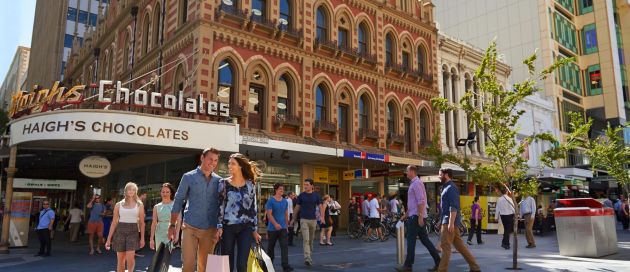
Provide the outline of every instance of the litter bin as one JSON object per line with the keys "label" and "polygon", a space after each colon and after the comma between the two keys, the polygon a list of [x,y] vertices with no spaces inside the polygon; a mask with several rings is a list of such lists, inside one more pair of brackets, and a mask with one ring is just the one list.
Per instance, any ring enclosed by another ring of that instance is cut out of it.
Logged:
{"label": "litter bin", "polygon": [[560,255],[567,256],[592,257],[599,257],[617,253],[618,249],[615,223],[614,210],[610,208],[604,208],[602,204],[596,200],[591,198],[579,198],[575,199],[565,199],[557,200],[562,207],[554,210],[557,237],[559,245]]}

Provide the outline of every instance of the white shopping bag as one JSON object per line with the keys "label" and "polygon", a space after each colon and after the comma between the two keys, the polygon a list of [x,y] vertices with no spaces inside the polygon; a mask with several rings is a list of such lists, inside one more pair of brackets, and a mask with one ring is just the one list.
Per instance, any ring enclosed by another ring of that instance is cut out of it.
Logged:
{"label": "white shopping bag", "polygon": [[259,250],[260,256],[264,262],[267,270],[267,272],[275,272],[275,270],[271,259],[270,258],[262,248],[260,248],[260,252]]}
{"label": "white shopping bag", "polygon": [[229,257],[230,256],[215,255],[209,254],[207,258],[206,271],[207,272],[230,272]]}

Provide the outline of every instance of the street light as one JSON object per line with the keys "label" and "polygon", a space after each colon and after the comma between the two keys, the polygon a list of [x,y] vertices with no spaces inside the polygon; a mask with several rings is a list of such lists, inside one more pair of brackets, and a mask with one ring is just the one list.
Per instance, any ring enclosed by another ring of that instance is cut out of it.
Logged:
{"label": "street light", "polygon": [[[476,132],[469,132],[467,138],[458,139],[457,144],[458,147],[463,146],[464,148],[464,161],[468,160],[467,159],[467,147],[469,147],[476,142],[475,138],[477,134]],[[466,174],[466,178],[465,182],[469,181],[468,180],[468,171],[469,170],[465,169]]]}

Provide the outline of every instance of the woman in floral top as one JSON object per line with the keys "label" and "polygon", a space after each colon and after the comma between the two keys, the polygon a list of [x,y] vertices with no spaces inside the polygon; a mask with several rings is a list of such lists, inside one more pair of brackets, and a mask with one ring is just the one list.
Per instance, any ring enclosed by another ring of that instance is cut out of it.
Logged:
{"label": "woman in floral top", "polygon": [[[253,242],[260,243],[261,238],[257,231],[258,220],[257,213],[255,182],[259,174],[258,168],[243,155],[239,153],[231,154],[228,164],[229,171],[231,176],[227,178],[221,179],[218,186],[220,207],[219,212],[218,230],[217,234],[221,239],[221,255],[229,255],[230,265],[230,271],[246,272],[249,250]],[[235,263],[235,256],[236,254],[236,270],[234,269]]]}

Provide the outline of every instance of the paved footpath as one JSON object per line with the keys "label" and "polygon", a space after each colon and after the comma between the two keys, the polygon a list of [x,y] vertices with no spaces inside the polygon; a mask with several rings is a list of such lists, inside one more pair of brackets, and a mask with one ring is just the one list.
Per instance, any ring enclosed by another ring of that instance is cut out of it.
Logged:
{"label": "paved footpath", "polygon": [[[396,240],[392,238],[385,242],[377,242],[367,243],[342,236],[334,240],[335,246],[321,246],[315,241],[313,258],[315,262],[314,267],[306,267],[303,263],[301,240],[298,239],[295,247],[290,247],[290,264],[298,271],[392,271],[396,261]],[[92,256],[88,255],[87,237],[82,237],[80,243],[68,243],[62,233],[57,233],[51,257],[34,257],[39,245],[34,234],[30,235],[29,248],[12,249],[9,255],[0,255],[0,272],[21,271],[115,271],[116,257],[112,251]],[[544,236],[536,236],[537,248],[527,250],[524,235],[519,235],[519,267],[526,271],[630,271],[630,232],[617,229],[619,253],[601,258],[580,258],[559,256],[555,231]],[[512,265],[512,252],[499,248],[501,237],[495,234],[490,234],[483,237],[485,244],[469,246],[483,271],[503,271]],[[432,260],[422,245],[418,242],[416,253],[414,271],[423,271],[432,266]],[[468,271],[467,265],[460,254],[454,253],[452,257],[449,271]],[[153,254],[146,248],[144,252],[148,256],[136,258],[136,271],[146,271]],[[175,250],[170,271],[181,271],[180,251]],[[276,248],[276,262],[279,262],[280,248]],[[435,243],[439,237],[431,236],[431,240]],[[276,267],[276,271],[281,271],[280,267]]]}

